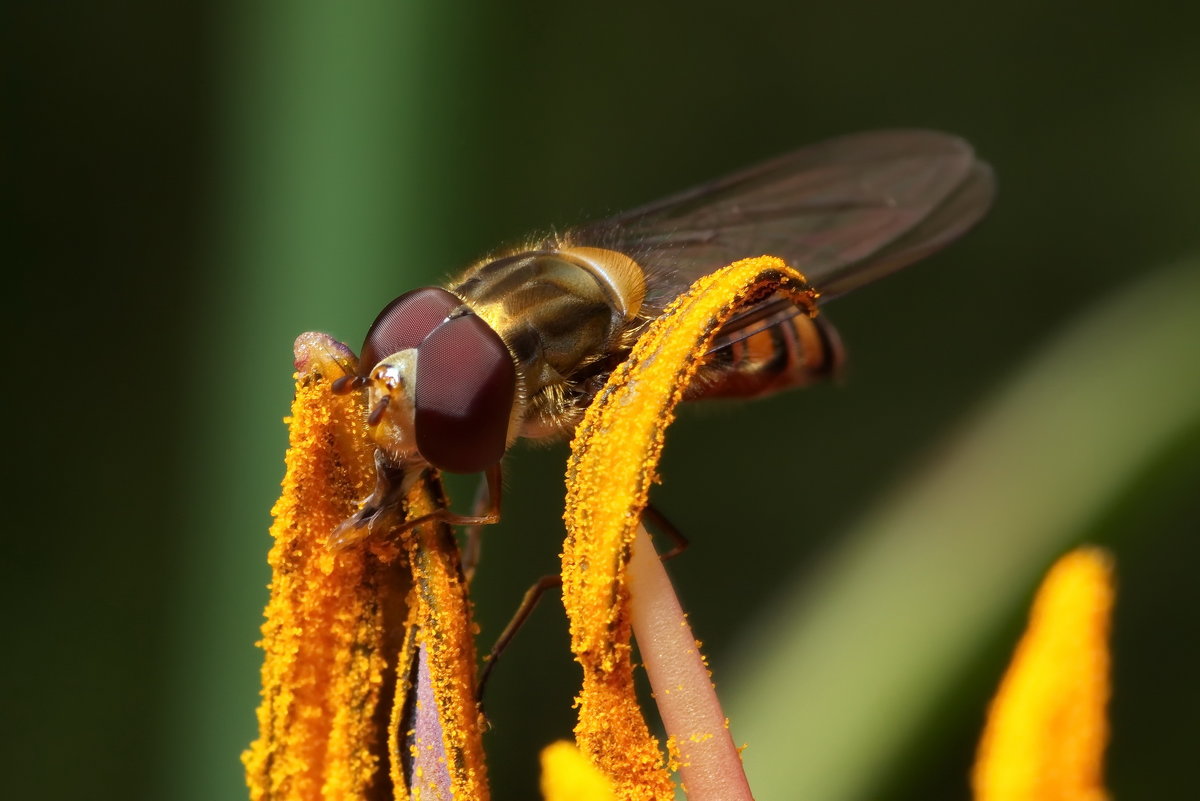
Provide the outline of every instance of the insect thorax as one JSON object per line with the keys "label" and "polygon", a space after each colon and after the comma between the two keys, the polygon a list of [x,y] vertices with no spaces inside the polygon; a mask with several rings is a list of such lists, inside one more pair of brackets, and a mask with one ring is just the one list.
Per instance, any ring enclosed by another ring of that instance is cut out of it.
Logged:
{"label": "insect thorax", "polygon": [[645,289],[640,268],[625,255],[593,248],[569,248],[561,250],[526,251],[479,264],[451,289],[500,335],[517,362],[529,430],[524,435],[538,437],[570,430],[577,419],[576,407],[586,403],[587,387],[582,386],[596,370],[629,348],[628,331],[640,308]]}

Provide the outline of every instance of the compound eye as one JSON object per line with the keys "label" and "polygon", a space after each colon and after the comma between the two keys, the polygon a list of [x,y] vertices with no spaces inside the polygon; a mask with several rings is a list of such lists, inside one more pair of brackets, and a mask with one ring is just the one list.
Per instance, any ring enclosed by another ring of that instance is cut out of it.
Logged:
{"label": "compound eye", "polygon": [[445,289],[434,287],[427,287],[408,292],[396,298],[383,309],[369,328],[360,354],[359,373],[365,376],[383,359],[402,350],[416,347],[461,304],[460,300]]}
{"label": "compound eye", "polygon": [[512,358],[503,342],[493,329],[475,315],[465,315],[447,321],[432,332],[418,347],[414,417],[417,447],[423,458],[436,467],[455,473],[480,472],[499,462],[506,449],[508,428],[514,402],[516,375]]}

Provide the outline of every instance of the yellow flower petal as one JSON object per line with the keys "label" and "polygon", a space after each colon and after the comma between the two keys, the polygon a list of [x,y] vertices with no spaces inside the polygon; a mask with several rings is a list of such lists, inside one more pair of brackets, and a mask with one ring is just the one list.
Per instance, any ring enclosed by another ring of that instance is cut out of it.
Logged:
{"label": "yellow flower petal", "polygon": [[571,622],[572,649],[584,672],[575,738],[581,750],[613,781],[620,799],[674,798],[660,743],[650,734],[634,695],[630,639],[630,620],[625,570],[651,483],[657,480],[656,469],[666,429],[691,377],[704,359],[714,333],[741,303],[780,291],[815,313],[815,294],[800,275],[773,257],[744,260],[699,280],[658,318],[639,340],[628,360],[614,372],[578,427],[568,468],[566,519],[568,534],[563,553],[564,602]]}
{"label": "yellow flower petal", "polygon": [[1101,801],[1108,796],[1103,786],[1103,756],[1109,733],[1105,713],[1110,692],[1108,635],[1114,594],[1111,557],[1099,548],[1081,548],[1063,557],[1051,568],[1034,601],[1030,621],[990,709],[972,778],[976,801]]}
{"label": "yellow flower petal", "polygon": [[616,797],[610,782],[572,743],[561,741],[544,748],[541,755],[542,770],[541,789],[545,801],[615,801]]}

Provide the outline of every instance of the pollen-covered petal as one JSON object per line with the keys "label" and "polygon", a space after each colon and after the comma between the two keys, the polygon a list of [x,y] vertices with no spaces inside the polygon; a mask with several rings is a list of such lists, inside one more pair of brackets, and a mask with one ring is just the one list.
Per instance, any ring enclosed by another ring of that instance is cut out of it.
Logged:
{"label": "pollen-covered petal", "polygon": [[1052,567],[1037,593],[1027,627],[990,708],[972,777],[975,801],[1101,801],[1108,797],[1103,785],[1103,757],[1108,738],[1106,708],[1110,693],[1109,627],[1114,595],[1111,557],[1099,548],[1080,548],[1064,556]]}
{"label": "pollen-covered petal", "polygon": [[259,736],[243,757],[252,799],[316,799],[335,796],[350,799],[365,797],[378,778],[382,734],[371,713],[382,704],[388,657],[387,620],[403,621],[407,578],[387,565],[397,556],[396,548],[376,554],[361,548],[333,554],[324,547],[330,532],[355,509],[355,503],[373,483],[373,449],[366,445],[361,394],[333,396],[328,384],[353,367],[353,356],[342,345],[323,335],[305,335],[296,342],[296,392],[289,421],[289,444],[281,496],[273,509],[270,598],[262,628],[262,700],[258,712]]}
{"label": "pollen-covered petal", "polygon": [[[397,670],[404,677],[393,711],[389,749],[393,786],[403,789],[409,797],[435,801],[453,801],[454,795],[449,761],[447,757],[445,732],[439,712],[440,706],[435,694],[428,649],[415,643],[406,649]],[[398,791],[397,796],[404,799],[404,794]]]}
{"label": "pollen-covered petal", "polygon": [[547,746],[541,753],[541,791],[545,801],[617,801],[611,781],[584,756],[572,742],[560,741]]}
{"label": "pollen-covered petal", "polygon": [[656,471],[666,429],[696,370],[703,362],[715,332],[742,304],[779,292],[815,314],[816,295],[799,274],[774,257],[743,260],[697,281],[689,291],[676,300],[641,336],[628,359],[612,375],[591,406],[577,430],[568,467],[566,519],[568,534],[563,553],[563,598],[571,623],[572,648],[584,673],[575,738],[581,750],[612,780],[619,798],[672,798],[674,792],[663,764],[662,748],[650,733],[634,696],[630,638],[630,618],[625,570],[651,484],[658,479]]}
{"label": "pollen-covered petal", "polygon": [[[326,548],[330,533],[353,513],[375,482],[374,448],[365,429],[364,393],[333,394],[330,382],[357,369],[352,352],[323,334],[304,334],[296,342],[296,392],[289,421],[289,442],[282,493],[273,510],[270,596],[263,626],[262,700],[258,711],[259,737],[242,756],[253,801],[303,801],[430,798],[485,800],[487,796],[474,695],[472,626],[452,536],[446,525],[430,522],[397,536],[378,531],[358,546],[332,551]],[[401,738],[405,745],[426,744],[435,762],[420,762],[427,787],[448,788],[449,794],[418,793],[414,782],[392,782],[399,762],[388,724],[403,709],[431,696],[421,737]],[[435,475],[425,473],[405,498],[404,513],[409,519],[428,514],[445,502]],[[441,776],[432,767],[443,754]],[[398,666],[423,666],[424,673]]]}
{"label": "pollen-covered petal", "polygon": [[475,630],[457,548],[450,527],[442,523],[426,523],[411,531],[405,542],[413,583],[407,627],[408,638],[397,664],[400,684],[390,722],[388,749],[396,798],[484,801],[489,797],[482,741],[482,720],[476,697],[476,671]]}

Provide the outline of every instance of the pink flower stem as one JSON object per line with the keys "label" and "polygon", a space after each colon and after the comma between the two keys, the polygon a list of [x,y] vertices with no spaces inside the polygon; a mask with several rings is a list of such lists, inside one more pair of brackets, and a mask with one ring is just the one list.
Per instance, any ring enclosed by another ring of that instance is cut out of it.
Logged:
{"label": "pink flower stem", "polygon": [[690,801],[753,801],[738,751],[733,742],[706,664],[666,572],[646,531],[639,526],[627,572],[631,598],[632,623],[639,650],[667,733],[673,742],[678,761],[678,775]]}

